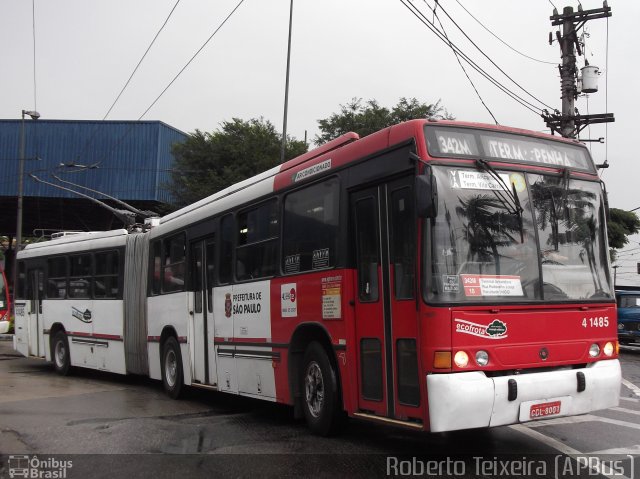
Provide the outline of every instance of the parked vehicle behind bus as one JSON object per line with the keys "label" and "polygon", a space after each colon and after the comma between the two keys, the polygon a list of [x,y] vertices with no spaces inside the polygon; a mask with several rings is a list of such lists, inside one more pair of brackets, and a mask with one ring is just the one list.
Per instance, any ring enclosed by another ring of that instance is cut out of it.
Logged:
{"label": "parked vehicle behind bus", "polygon": [[154,227],[144,233],[123,230],[70,236],[28,246],[19,253],[16,309],[16,348],[24,354],[48,358],[62,375],[77,366],[148,376],[162,381],[169,396],[178,398],[186,385],[287,404],[319,435],[336,431],[344,415],[426,431],[443,431],[504,425],[552,417],[577,415],[618,405],[621,378],[613,294],[606,237],[607,198],[588,150],[576,141],[500,126],[444,121],[416,120],[395,125],[361,139],[353,132],[155,221]]}
{"label": "parked vehicle behind bus", "polygon": [[618,329],[618,336],[620,344],[630,344],[634,342],[640,342],[640,290],[616,290]]}
{"label": "parked vehicle behind bus", "polygon": [[4,270],[0,269],[0,335],[8,332],[10,328],[11,307],[9,290],[7,281]]}

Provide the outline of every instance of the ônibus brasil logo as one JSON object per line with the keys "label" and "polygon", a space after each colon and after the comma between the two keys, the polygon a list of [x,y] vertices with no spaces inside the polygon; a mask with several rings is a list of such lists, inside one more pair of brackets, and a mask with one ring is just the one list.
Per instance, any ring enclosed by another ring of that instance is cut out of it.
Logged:
{"label": "\u00f4nibus brasil logo", "polygon": [[486,325],[476,323],[460,319],[455,319],[455,331],[458,333],[467,334],[488,339],[502,339],[507,337],[507,324],[497,319],[493,320],[490,324]]}

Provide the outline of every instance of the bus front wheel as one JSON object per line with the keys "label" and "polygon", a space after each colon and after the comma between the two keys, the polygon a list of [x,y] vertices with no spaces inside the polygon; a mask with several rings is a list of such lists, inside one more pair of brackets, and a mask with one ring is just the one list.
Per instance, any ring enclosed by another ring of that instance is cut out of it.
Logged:
{"label": "bus front wheel", "polygon": [[183,374],[180,348],[176,339],[171,336],[164,343],[162,347],[162,354],[161,358],[163,386],[167,394],[174,399],[178,399],[182,393],[183,385]]}
{"label": "bus front wheel", "polygon": [[314,341],[309,344],[304,355],[301,381],[303,409],[307,424],[313,433],[323,436],[327,436],[336,432],[342,422],[343,414],[339,402],[337,375],[329,359],[325,350],[320,343]]}
{"label": "bus front wheel", "polygon": [[53,338],[51,345],[51,354],[53,361],[54,367],[57,373],[63,376],[68,375],[70,370],[70,354],[67,336],[64,331],[58,331]]}

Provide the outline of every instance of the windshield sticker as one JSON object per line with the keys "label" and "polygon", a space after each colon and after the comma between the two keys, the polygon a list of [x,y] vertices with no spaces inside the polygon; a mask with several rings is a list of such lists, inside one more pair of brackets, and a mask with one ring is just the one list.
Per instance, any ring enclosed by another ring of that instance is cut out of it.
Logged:
{"label": "windshield sticker", "polygon": [[459,279],[457,275],[442,275],[443,287],[443,292],[448,293],[459,293]]}
{"label": "windshield sticker", "polygon": [[513,173],[509,175],[509,178],[511,183],[515,188],[518,193],[521,193],[525,191],[526,187],[526,183],[523,175],[519,173]]}
{"label": "windshield sticker", "polygon": [[342,275],[338,276],[322,278],[321,282],[322,294],[322,319],[341,319],[341,302],[342,280]]}
{"label": "windshield sticker", "polygon": [[476,171],[458,170],[449,170],[450,187],[454,189],[468,189],[491,190],[505,190],[505,185],[509,186],[511,182],[508,174],[501,174],[497,175],[504,181],[504,185],[493,176],[488,173]]}
{"label": "windshield sticker", "polygon": [[329,266],[330,260],[329,248],[325,248],[323,249],[313,250],[312,257],[312,268],[315,269],[325,268]]}
{"label": "windshield sticker", "polygon": [[297,293],[296,289],[297,287],[296,283],[290,283],[286,284],[281,284],[281,315],[283,318],[288,317],[297,317]]}
{"label": "windshield sticker", "polygon": [[505,276],[483,275],[461,274],[462,282],[464,286],[464,291],[466,296],[523,296],[523,293],[520,276]]}
{"label": "windshield sticker", "polygon": [[489,325],[480,324],[456,318],[455,320],[455,331],[458,333],[467,334],[484,338],[497,340],[507,338],[507,324],[504,322],[497,319],[493,320]]}
{"label": "windshield sticker", "polygon": [[284,264],[285,273],[295,273],[300,271],[300,254],[290,255],[285,257],[285,266]]}

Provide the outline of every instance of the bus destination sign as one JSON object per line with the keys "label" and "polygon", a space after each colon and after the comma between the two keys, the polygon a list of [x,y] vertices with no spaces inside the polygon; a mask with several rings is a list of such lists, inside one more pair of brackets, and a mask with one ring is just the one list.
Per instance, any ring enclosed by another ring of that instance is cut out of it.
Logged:
{"label": "bus destination sign", "polygon": [[556,141],[511,134],[499,133],[483,130],[426,127],[429,153],[433,156],[440,157],[479,157],[490,159],[522,162],[547,165],[552,167],[573,168],[594,172],[594,167],[585,149],[580,146],[567,144]]}

